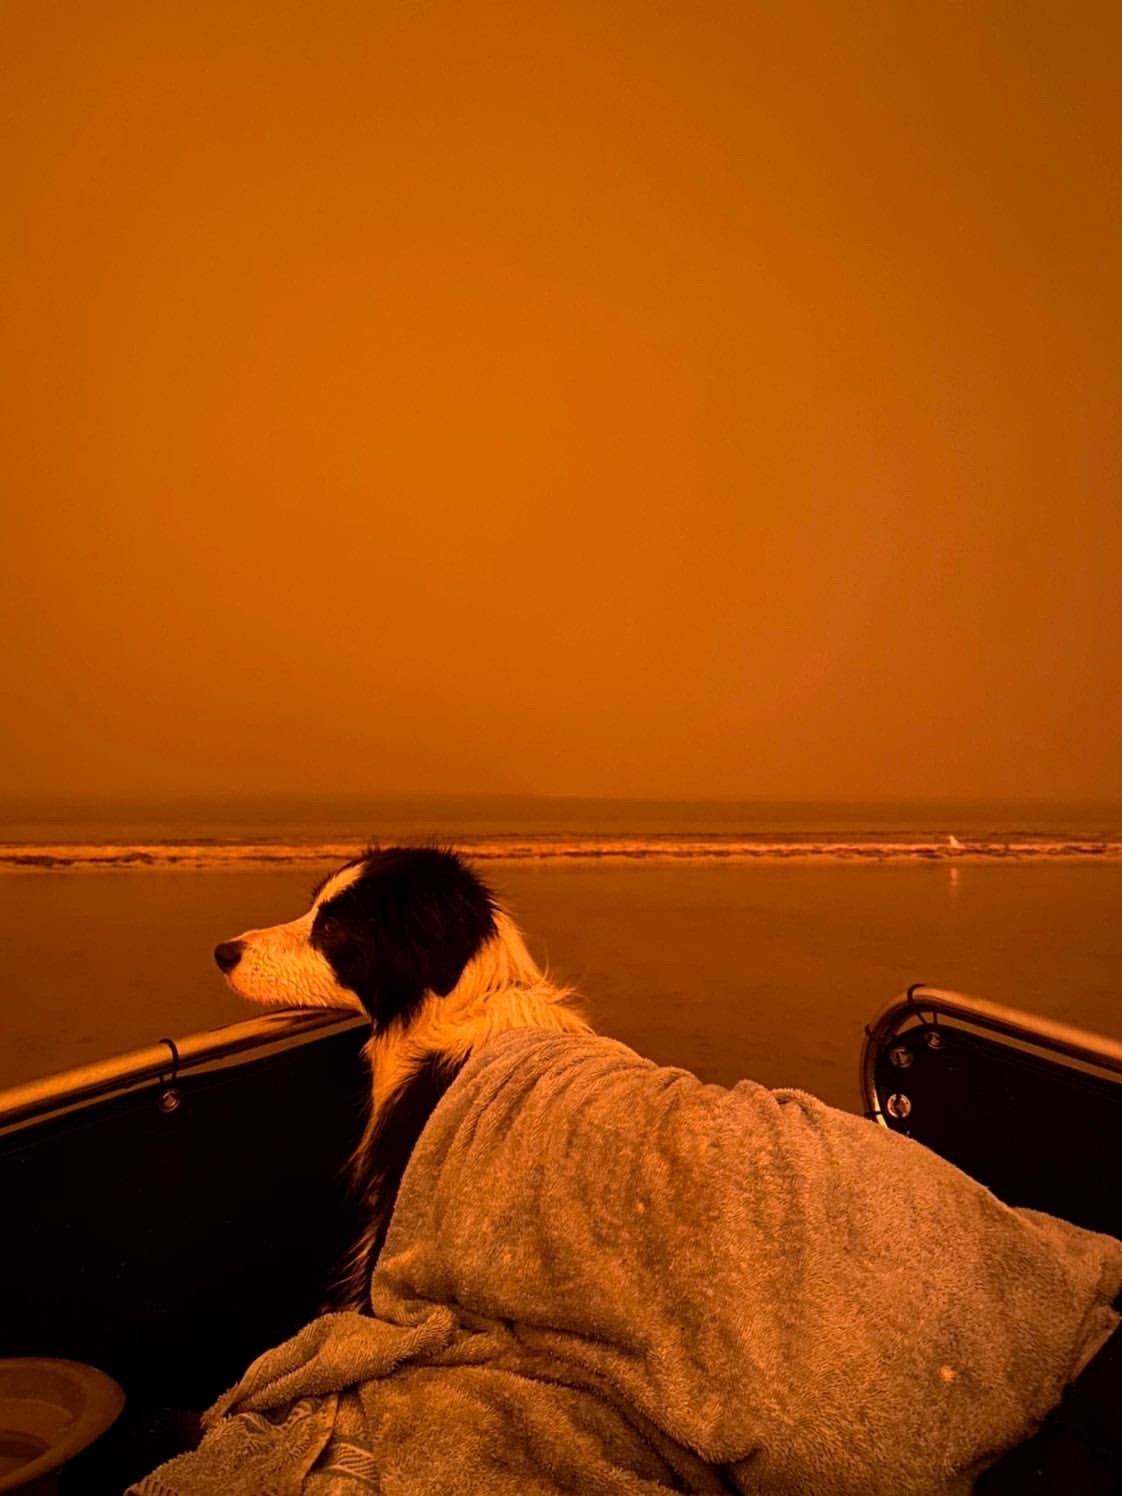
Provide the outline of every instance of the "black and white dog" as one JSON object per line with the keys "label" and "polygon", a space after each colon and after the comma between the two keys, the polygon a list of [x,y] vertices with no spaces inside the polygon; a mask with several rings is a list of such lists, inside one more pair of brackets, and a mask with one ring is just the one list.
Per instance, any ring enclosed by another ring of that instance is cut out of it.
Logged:
{"label": "black and white dog", "polygon": [[506,1030],[529,1027],[565,1032],[590,1031],[572,990],[555,986],[533,961],[515,924],[477,874],[455,852],[431,847],[374,847],[321,881],[313,891],[311,908],[297,920],[245,933],[216,947],[214,957],[232,989],[243,998],[266,1005],[353,1009],[368,1016],[373,1030],[365,1048],[372,1088],[369,1116],[351,1168],[367,1224],[347,1263],[338,1307],[360,1308],[369,1303],[369,1283],[409,1156],[435,1105],[475,1049],[488,1038]]}

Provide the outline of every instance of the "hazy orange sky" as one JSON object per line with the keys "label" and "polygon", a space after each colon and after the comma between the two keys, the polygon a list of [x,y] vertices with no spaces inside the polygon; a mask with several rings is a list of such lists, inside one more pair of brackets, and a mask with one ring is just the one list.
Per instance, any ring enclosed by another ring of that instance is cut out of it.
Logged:
{"label": "hazy orange sky", "polygon": [[1122,91],[1122,7],[1114,3],[590,3],[90,3],[35,1],[3,8],[5,531],[2,577],[6,730],[0,743],[0,789],[13,793],[473,791],[750,797],[1122,797]]}

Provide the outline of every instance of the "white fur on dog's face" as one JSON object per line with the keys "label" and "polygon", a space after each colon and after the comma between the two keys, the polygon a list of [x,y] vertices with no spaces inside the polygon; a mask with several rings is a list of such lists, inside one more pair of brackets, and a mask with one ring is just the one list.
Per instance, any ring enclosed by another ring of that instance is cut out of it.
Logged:
{"label": "white fur on dog's face", "polygon": [[333,875],[318,893],[310,909],[297,920],[259,930],[250,930],[235,938],[244,948],[236,966],[224,977],[231,989],[244,999],[264,1005],[351,1009],[366,1014],[357,995],[340,985],[328,960],[310,943],[317,908],[353,884],[362,874],[361,864],[353,864]]}

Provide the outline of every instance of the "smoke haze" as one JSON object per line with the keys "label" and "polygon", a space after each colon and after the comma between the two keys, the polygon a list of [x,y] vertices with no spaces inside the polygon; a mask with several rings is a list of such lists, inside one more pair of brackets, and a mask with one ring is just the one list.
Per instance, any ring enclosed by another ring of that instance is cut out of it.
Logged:
{"label": "smoke haze", "polygon": [[1101,5],[498,3],[41,4],[5,9],[4,407],[8,418],[2,593],[5,693],[0,782],[8,794],[481,793],[768,798],[1122,797],[1122,548],[1119,6]]}

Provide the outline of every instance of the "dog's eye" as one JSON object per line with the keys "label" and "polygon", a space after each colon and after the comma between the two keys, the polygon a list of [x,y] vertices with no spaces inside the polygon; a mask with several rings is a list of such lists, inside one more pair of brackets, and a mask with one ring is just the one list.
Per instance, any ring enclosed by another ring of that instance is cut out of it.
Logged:
{"label": "dog's eye", "polygon": [[339,939],[343,933],[341,924],[334,916],[326,915],[318,918],[316,933],[321,940],[331,942]]}

